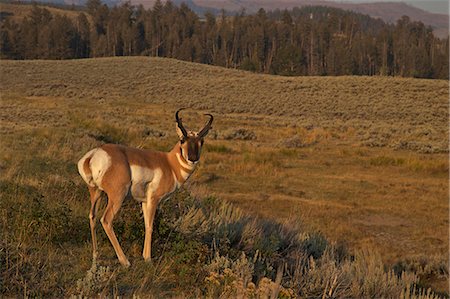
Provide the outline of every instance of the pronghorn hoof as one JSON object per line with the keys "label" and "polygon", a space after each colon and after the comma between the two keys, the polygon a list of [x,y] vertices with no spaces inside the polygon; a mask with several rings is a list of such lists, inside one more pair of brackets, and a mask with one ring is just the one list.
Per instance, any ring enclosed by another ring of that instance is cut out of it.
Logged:
{"label": "pronghorn hoof", "polygon": [[120,262],[122,265],[123,266],[126,268],[130,267],[131,263],[130,265],[130,262],[127,260],[123,261],[120,261]]}

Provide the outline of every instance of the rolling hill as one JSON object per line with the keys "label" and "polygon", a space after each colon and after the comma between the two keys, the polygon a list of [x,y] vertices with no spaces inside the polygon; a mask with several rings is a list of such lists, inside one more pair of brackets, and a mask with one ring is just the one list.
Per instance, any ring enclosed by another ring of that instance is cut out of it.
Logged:
{"label": "rolling hill", "polygon": [[[402,141],[419,151],[445,152],[447,148],[446,134],[447,80],[429,80],[383,77],[352,77],[348,76],[330,77],[277,77],[169,59],[140,57],[124,57],[122,58],[86,59],[78,61],[61,61],[48,68],[48,63],[36,61],[25,62],[3,61],[2,84],[3,90],[14,90],[22,92],[29,96],[63,96],[76,99],[88,97],[100,99],[121,98],[131,98],[176,106],[186,104],[193,108],[206,109],[219,113],[246,113],[268,115],[285,118],[284,122],[301,125],[312,124],[318,127],[338,125],[357,129],[356,136],[359,142],[373,142],[382,146],[397,147]],[[424,134],[431,125],[434,134]],[[382,127],[385,132],[381,134],[374,132]],[[110,72],[116,65],[121,71]],[[428,92],[434,96],[425,96],[424,91]]]}
{"label": "rolling hill", "polygon": [[[448,283],[448,81],[379,77],[287,77],[266,75],[162,58],[122,57],[57,61],[0,61],[2,100],[0,104],[0,228],[2,235],[0,257],[1,293],[7,296],[22,294],[39,297],[101,296],[212,297],[239,297],[238,291],[249,295],[279,292],[286,297],[322,297],[324,290],[332,297],[374,298],[408,296],[419,299],[418,288],[431,287],[446,296]],[[136,147],[169,150],[177,140],[173,112],[180,107],[190,107],[183,114],[183,121],[189,129],[204,125],[203,113],[213,113],[215,117],[212,131],[206,139],[201,161],[185,190],[159,206],[152,253],[153,263],[144,263],[141,258],[143,222],[139,204],[127,199],[114,225],[118,237],[132,264],[128,270],[120,267],[108,239],[99,227],[100,258],[93,264],[88,223],[89,202],[87,188],[77,173],[76,162],[87,150],[110,141]]]}
{"label": "rolling hill", "polygon": [[[0,10],[1,20],[9,19],[16,22],[20,22],[24,17],[29,16],[33,7],[30,3],[20,3],[0,2]],[[69,7],[61,6],[63,7],[52,6],[48,6],[42,5],[53,14],[64,15],[74,20],[77,18],[80,13],[80,10],[74,9],[69,9]]]}

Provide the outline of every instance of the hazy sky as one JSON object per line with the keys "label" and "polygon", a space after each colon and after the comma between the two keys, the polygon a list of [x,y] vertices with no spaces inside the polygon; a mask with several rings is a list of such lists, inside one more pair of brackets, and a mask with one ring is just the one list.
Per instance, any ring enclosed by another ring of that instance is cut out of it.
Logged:
{"label": "hazy sky", "polygon": [[333,0],[331,1],[342,2],[367,3],[368,2],[403,2],[433,13],[449,14],[449,4],[448,0],[402,0],[347,0]]}

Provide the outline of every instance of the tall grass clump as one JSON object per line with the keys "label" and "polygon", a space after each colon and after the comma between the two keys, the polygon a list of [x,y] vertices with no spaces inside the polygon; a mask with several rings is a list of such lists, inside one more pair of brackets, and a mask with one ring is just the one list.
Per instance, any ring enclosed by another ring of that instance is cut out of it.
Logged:
{"label": "tall grass clump", "polygon": [[437,299],[441,298],[441,297],[434,293],[431,289],[432,288],[424,289],[419,289],[415,288],[415,286],[408,285],[406,289],[402,291],[401,296],[400,294],[400,299]]}

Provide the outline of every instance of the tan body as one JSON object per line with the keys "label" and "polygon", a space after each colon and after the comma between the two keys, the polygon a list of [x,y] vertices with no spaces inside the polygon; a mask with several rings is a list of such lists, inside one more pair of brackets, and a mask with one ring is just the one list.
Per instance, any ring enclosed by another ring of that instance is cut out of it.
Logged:
{"label": "tan body", "polygon": [[120,208],[124,199],[129,196],[141,202],[145,221],[145,237],[143,255],[144,259],[150,259],[151,251],[151,236],[156,208],[159,202],[170,195],[186,181],[195,168],[195,164],[185,160],[181,153],[181,147],[179,143],[168,153],[132,148],[119,145],[107,144],[92,150],[82,157],[78,163],[78,170],[88,186],[90,192],[91,204],[90,219],[94,259],[97,254],[97,248],[95,231],[97,203],[103,190],[109,199],[106,209],[101,219],[102,224],[115,250],[120,262],[128,267],[129,263],[118,242],[112,227],[113,220]]}
{"label": "tan body", "polygon": [[120,209],[124,199],[129,196],[141,202],[145,224],[145,236],[143,254],[144,259],[148,261],[151,257],[151,238],[155,214],[158,203],[163,199],[169,196],[187,180],[194,170],[196,164],[199,160],[204,138],[210,130],[213,119],[213,115],[205,114],[211,118],[200,132],[186,131],[178,114],[183,109],[179,109],[175,114],[177,133],[179,137],[179,141],[169,153],[134,148],[112,144],[107,144],[89,151],[78,161],[78,170],[83,179],[87,183],[90,194],[91,207],[89,216],[93,246],[93,258],[97,258],[97,245],[95,229],[98,209],[98,202],[102,193],[105,192],[108,198],[107,206],[101,220],[102,225],[115,250],[120,263],[125,266],[130,265],[117,239],[112,226],[114,217]]}

